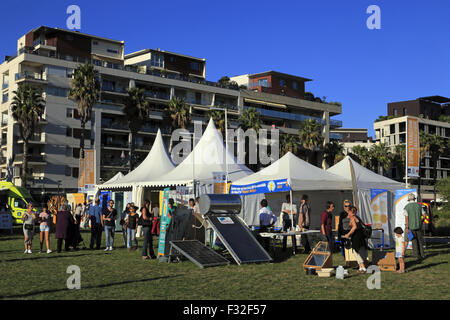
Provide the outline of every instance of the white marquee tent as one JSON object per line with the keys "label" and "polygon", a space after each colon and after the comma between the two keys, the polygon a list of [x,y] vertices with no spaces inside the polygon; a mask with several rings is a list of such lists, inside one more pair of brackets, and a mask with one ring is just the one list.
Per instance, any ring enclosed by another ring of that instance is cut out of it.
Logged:
{"label": "white marquee tent", "polygon": [[179,186],[192,184],[194,180],[201,185],[213,184],[213,172],[225,172],[228,166],[228,181],[234,181],[253,173],[250,169],[238,161],[230,151],[226,149],[221,135],[215,126],[212,117],[205,131],[193,150],[179,165],[169,172],[154,179],[149,179],[137,182],[137,185],[144,187]]}
{"label": "white marquee tent", "polygon": [[298,208],[302,194],[307,194],[309,198],[309,202],[311,206],[311,226],[317,229],[320,225],[320,214],[325,208],[326,201],[334,201],[337,205],[342,202],[345,196],[351,196],[352,184],[347,179],[325,171],[308,163],[289,152],[281,158],[267,167],[258,172],[238,180],[233,183],[231,189],[233,193],[236,188],[243,186],[255,185],[263,193],[245,196],[242,198],[245,208],[241,214],[245,222],[250,225],[259,225],[259,219],[258,215],[259,207],[259,203],[262,198],[266,198],[273,212],[279,217],[282,203],[286,201],[286,196],[289,191],[277,192],[276,189],[271,192],[268,184],[274,181],[287,179],[291,189],[291,198],[293,202]]}
{"label": "white marquee tent", "polygon": [[[371,189],[384,189],[388,190],[388,203],[387,203],[389,222],[389,230],[392,232],[395,222],[395,189],[405,189],[405,184],[393,180],[378,174],[360,165],[350,157],[346,156],[343,160],[331,167],[326,171],[342,177],[352,182],[354,188],[354,192],[353,196],[354,202],[358,208],[360,214],[365,223],[373,223],[371,208]],[[391,247],[393,244],[393,237],[391,236]]]}

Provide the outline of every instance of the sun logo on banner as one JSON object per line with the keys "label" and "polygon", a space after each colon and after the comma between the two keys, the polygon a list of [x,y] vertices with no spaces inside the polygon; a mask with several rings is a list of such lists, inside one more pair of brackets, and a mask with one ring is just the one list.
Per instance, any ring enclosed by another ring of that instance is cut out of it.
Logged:
{"label": "sun logo on banner", "polygon": [[272,192],[276,189],[276,185],[274,181],[270,181],[269,183],[268,181],[267,187],[270,192]]}

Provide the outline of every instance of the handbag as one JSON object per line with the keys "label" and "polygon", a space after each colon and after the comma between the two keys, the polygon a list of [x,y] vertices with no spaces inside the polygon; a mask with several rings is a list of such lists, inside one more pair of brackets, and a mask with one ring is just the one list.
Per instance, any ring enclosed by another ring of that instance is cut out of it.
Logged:
{"label": "handbag", "polygon": [[33,230],[34,229],[34,225],[30,224],[24,224],[25,231],[26,230]]}

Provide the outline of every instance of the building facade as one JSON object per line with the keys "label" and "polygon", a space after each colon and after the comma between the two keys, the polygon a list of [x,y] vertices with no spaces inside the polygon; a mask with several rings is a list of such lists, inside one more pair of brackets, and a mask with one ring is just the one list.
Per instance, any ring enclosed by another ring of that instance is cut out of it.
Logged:
{"label": "building facade", "polygon": [[[341,107],[272,93],[223,87],[217,83],[206,80],[206,60],[156,49],[147,49],[125,55],[125,42],[61,29],[42,26],[29,32],[18,40],[16,55],[8,56],[0,66],[0,83],[2,90],[2,98],[0,107],[1,119],[1,155],[0,167],[2,179],[8,179],[21,186],[21,167],[24,142],[20,140],[18,126],[13,119],[10,108],[13,93],[21,83],[27,82],[42,89],[46,103],[45,111],[29,147],[29,165],[32,169],[33,179],[28,186],[34,195],[62,192],[76,192],[79,172],[79,165],[81,128],[76,103],[68,98],[73,72],[79,65],[88,61],[92,63],[99,74],[101,89],[99,100],[93,108],[91,121],[86,124],[85,147],[94,149],[96,153],[96,183],[102,183],[118,172],[127,173],[130,139],[127,121],[122,111],[122,103],[128,88],[136,87],[143,88],[150,105],[150,116],[148,123],[139,132],[136,138],[137,164],[144,159],[153,144],[158,128],[161,129],[166,145],[170,145],[172,127],[166,110],[168,102],[175,97],[183,98],[189,106],[192,120],[207,124],[207,112],[214,107],[227,108],[230,128],[237,128],[239,116],[245,108],[254,107],[260,112],[266,128],[279,127],[282,132],[297,134],[300,123],[308,117],[315,117],[323,126],[323,137],[328,142],[330,128],[342,126],[341,122],[329,118],[342,112]],[[299,82],[300,92],[305,88]]]}

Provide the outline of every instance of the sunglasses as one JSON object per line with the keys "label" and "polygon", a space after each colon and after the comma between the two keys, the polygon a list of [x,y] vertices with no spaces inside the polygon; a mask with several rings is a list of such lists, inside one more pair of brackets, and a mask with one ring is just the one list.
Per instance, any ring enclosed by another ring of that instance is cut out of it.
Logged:
{"label": "sunglasses", "polygon": [[350,207],[350,205],[346,205],[343,207]]}

